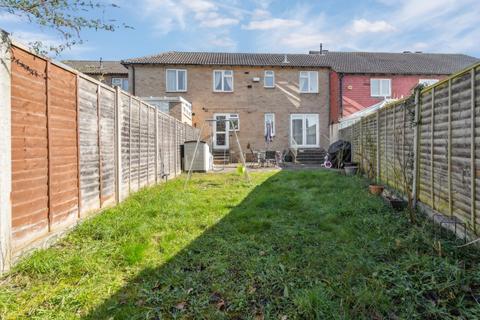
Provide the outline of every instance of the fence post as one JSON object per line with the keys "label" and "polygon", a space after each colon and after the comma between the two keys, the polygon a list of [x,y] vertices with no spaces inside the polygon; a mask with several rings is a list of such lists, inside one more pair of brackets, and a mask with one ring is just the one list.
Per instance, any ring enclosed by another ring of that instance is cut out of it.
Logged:
{"label": "fence post", "polygon": [[[0,169],[0,248],[1,252],[0,261],[1,272],[8,271],[11,261],[11,230],[12,226],[11,221],[11,193],[12,189],[11,172],[11,49],[8,42],[0,42],[0,138]],[[6,34],[1,31],[1,39],[5,38]]]}
{"label": "fence post", "polygon": [[388,118],[388,109],[384,109],[385,118],[384,131],[384,155],[385,165],[384,169],[385,173],[385,181],[388,186],[388,161],[387,154],[388,154],[387,150],[388,138],[387,140],[388,134],[387,136]]}
{"label": "fence post", "polygon": [[364,151],[363,134],[363,117],[361,117],[360,120],[359,125],[360,123],[360,155],[361,157],[360,161],[361,165],[360,164],[361,170],[364,170]]}
{"label": "fence post", "polygon": [[101,115],[100,108],[100,88],[101,88],[100,84],[97,84],[97,101],[96,99],[97,105],[97,143],[98,147],[99,165],[99,207],[102,208],[103,206],[103,200],[102,193],[103,189],[102,168],[102,164],[101,143],[101,132],[100,119]]}
{"label": "fence post", "polygon": [[418,188],[419,156],[419,139],[420,131],[419,129],[421,116],[420,118],[420,90],[416,89],[415,92],[415,112],[414,143],[414,157],[413,180],[412,191],[413,205],[414,209],[417,203],[418,193]]}
{"label": "fence post", "polygon": [[158,181],[158,159],[159,155],[158,144],[158,107],[155,106],[155,149],[155,182],[157,185]]}
{"label": "fence post", "polygon": [[393,174],[395,190],[396,188],[398,191],[398,182],[396,168],[396,137],[396,105],[394,105],[393,107],[392,105],[393,117],[393,147],[392,145],[393,153],[393,160],[392,164],[393,168]]}
{"label": "fence post", "polygon": [[376,180],[378,184],[380,181],[380,138],[379,127],[380,129],[379,123],[380,119],[379,115],[379,111],[377,109],[376,114],[376,165],[376,175],[377,179]]}
{"label": "fence post", "polygon": [[431,195],[431,206],[435,211],[434,190],[434,130],[435,102],[435,87],[432,88],[431,97],[432,102],[431,105],[431,129],[430,154],[431,160],[430,177],[431,191],[430,189]]}
{"label": "fence post", "polygon": [[451,92],[451,77],[448,81],[448,143],[447,147],[448,147],[447,151],[448,171],[448,202],[449,213],[451,217],[453,214],[452,191],[452,172],[451,168],[452,158],[452,121],[452,114],[451,109],[452,105]]}
{"label": "fence post", "polygon": [[118,203],[123,200],[121,193],[123,189],[122,186],[122,159],[121,155],[122,149],[121,135],[122,121],[122,113],[120,92],[120,88],[116,85],[115,90],[115,135],[115,147],[116,155],[115,153],[116,173],[116,202]]}
{"label": "fence post", "polygon": [[47,216],[48,220],[48,232],[51,232],[52,222],[52,178],[53,174],[52,169],[52,146],[51,135],[52,137],[51,129],[50,106],[49,79],[50,61],[48,60],[46,61],[45,76],[45,84],[46,106],[46,116],[47,138],[47,156],[48,176],[47,180],[48,190],[48,212]]}
{"label": "fence post", "polygon": [[475,115],[476,104],[475,81],[476,71],[475,73],[475,68],[472,68],[471,73],[471,127],[470,125],[471,133],[471,152],[470,167],[470,171],[471,207],[471,226],[474,232],[476,231],[476,180],[476,167],[475,162],[476,158],[475,134],[475,121],[476,113]]}
{"label": "fence post", "polygon": [[133,96],[129,95],[129,129],[128,146],[128,150],[129,158],[128,162],[129,174],[129,184],[128,193],[130,196],[131,190],[132,168],[131,154],[132,152],[132,97]]}

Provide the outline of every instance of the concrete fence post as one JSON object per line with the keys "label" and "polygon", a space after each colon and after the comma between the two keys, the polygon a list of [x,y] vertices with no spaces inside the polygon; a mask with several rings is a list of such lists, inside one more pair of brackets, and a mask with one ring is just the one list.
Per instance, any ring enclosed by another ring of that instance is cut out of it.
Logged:
{"label": "concrete fence post", "polygon": [[[0,261],[0,272],[8,271],[11,263],[11,230],[12,226],[11,221],[11,193],[12,189],[11,172],[11,79],[11,50],[8,42],[0,41],[0,138],[0,208],[0,248],[1,252]],[[6,39],[7,35],[1,31],[0,39]]]}
{"label": "concrete fence post", "polygon": [[376,182],[379,183],[380,183],[381,178],[380,173],[380,147],[380,123],[379,125],[380,119],[379,112],[377,109],[376,114]]}
{"label": "concrete fence post", "polygon": [[121,139],[122,117],[122,108],[120,92],[120,89],[117,85],[115,88],[115,151],[116,185],[116,202],[118,203],[123,200],[122,191],[123,190],[122,185],[122,144]]}

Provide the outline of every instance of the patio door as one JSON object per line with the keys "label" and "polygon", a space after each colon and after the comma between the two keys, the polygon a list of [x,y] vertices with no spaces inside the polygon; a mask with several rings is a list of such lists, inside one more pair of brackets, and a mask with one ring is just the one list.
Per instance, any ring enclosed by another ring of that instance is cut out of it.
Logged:
{"label": "patio door", "polygon": [[213,143],[215,149],[229,149],[229,122],[225,120],[229,119],[228,118],[228,114],[214,114],[215,121],[213,126],[214,130],[214,136]]}
{"label": "patio door", "polygon": [[291,130],[290,134],[291,140],[291,145],[305,148],[312,147],[319,147],[319,114],[291,114]]}

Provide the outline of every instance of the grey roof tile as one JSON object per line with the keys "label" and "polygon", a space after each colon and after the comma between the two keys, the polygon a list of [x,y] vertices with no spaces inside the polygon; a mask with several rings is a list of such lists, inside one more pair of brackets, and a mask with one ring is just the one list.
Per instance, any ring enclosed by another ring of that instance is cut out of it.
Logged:
{"label": "grey roof tile", "polygon": [[63,63],[83,73],[88,74],[116,74],[114,75],[123,74],[128,74],[128,69],[118,61],[104,61],[100,64],[100,60],[94,61],[96,60],[67,60],[62,62]]}
{"label": "grey roof tile", "polygon": [[[352,52],[335,52],[331,51],[321,54],[314,52],[307,54],[279,54],[257,53],[231,53],[209,52],[181,52],[172,51],[149,56],[130,59],[121,62],[126,65],[133,64],[191,65],[208,65],[257,66],[281,66],[304,67],[330,67],[338,72],[349,73],[421,74],[450,74],[480,61],[479,59],[462,54],[403,53]],[[284,63],[286,57],[289,63]]]}

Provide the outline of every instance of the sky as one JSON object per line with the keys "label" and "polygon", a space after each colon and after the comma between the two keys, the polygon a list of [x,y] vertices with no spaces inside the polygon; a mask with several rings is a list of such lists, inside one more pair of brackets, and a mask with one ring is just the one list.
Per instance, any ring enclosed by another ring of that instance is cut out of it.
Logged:
{"label": "sky", "polygon": [[[270,0],[112,0],[120,8],[110,8],[105,12],[88,13],[89,16],[100,16],[105,19],[114,19],[134,28],[120,28],[113,32],[87,30],[81,33],[84,43],[65,51],[57,59],[92,59],[117,60],[150,55],[166,51],[262,52],[277,53],[306,53],[310,50],[318,50],[321,42],[324,49],[335,51],[362,51],[395,52],[412,51],[454,53],[463,53],[480,57],[480,0],[320,0],[316,1]],[[47,43],[58,43],[58,36],[52,31],[27,22],[23,19],[0,11],[0,28],[12,33],[14,38],[26,43],[37,40]]]}

